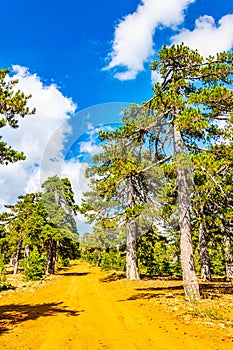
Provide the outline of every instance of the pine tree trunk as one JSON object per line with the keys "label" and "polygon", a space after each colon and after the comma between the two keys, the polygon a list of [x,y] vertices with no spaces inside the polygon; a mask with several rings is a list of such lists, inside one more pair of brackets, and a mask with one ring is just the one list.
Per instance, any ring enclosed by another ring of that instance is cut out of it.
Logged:
{"label": "pine tree trunk", "polygon": [[54,274],[55,272],[56,255],[57,253],[57,242],[55,240],[51,239],[50,238],[49,243],[47,254],[46,270],[45,273],[48,274]]}
{"label": "pine tree trunk", "polygon": [[102,258],[101,255],[101,248],[97,248],[97,254],[98,252],[97,261],[97,266],[100,267],[101,265]]}
{"label": "pine tree trunk", "polygon": [[126,258],[126,278],[130,280],[138,280],[140,279],[139,275],[137,257],[137,251],[136,242],[138,230],[138,224],[136,220],[133,220],[129,219],[127,223],[127,237]]}
{"label": "pine tree trunk", "polygon": [[[178,201],[179,217],[180,239],[181,262],[183,279],[184,290],[186,296],[189,301],[194,301],[200,299],[199,286],[195,270],[194,259],[192,244],[191,220],[190,215],[190,197],[188,187],[187,175],[187,171],[182,167],[181,159],[177,159],[177,166],[176,170],[177,176]],[[176,155],[180,155],[184,154],[184,146],[181,134],[177,127],[178,126],[174,126],[174,150]]]}
{"label": "pine tree trunk", "polygon": [[203,282],[207,281],[211,281],[210,262],[208,247],[207,236],[207,232],[205,223],[201,222],[200,221],[199,228],[199,238],[200,256],[201,274],[201,278]]}
{"label": "pine tree trunk", "polygon": [[[126,275],[127,279],[132,280],[138,280],[140,279],[139,274],[137,258],[137,244],[138,228],[138,223],[137,219],[129,217],[127,221],[127,236],[126,257]],[[129,178],[128,181],[128,199],[127,204],[128,208],[132,208],[134,205],[135,201],[135,197],[133,184],[131,178]]]}
{"label": "pine tree trunk", "polygon": [[225,265],[226,277],[229,281],[229,279],[233,279],[233,263],[231,247],[231,239],[230,235],[226,232],[224,234],[224,240],[225,258]]}
{"label": "pine tree trunk", "polygon": [[224,248],[225,262],[225,269],[226,277],[228,280],[233,278],[233,262],[232,255],[231,242],[231,238],[226,228],[223,215],[222,217],[221,215],[221,221],[222,219],[220,226],[222,235],[223,235]]}
{"label": "pine tree trunk", "polygon": [[26,244],[24,248],[24,256],[26,260],[29,256],[30,254],[30,248],[28,244]]}
{"label": "pine tree trunk", "polygon": [[22,246],[22,239],[20,236],[18,243],[16,254],[14,262],[14,270],[13,274],[16,275],[18,273],[19,263],[20,253]]}

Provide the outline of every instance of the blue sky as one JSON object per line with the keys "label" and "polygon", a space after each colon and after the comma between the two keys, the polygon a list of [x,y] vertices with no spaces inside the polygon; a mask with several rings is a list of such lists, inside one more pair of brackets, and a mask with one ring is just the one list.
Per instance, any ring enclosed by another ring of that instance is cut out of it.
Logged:
{"label": "blue sky", "polygon": [[[111,43],[114,38],[115,25],[125,16],[136,11],[139,0],[113,0],[109,1],[103,0],[89,0],[85,1],[69,0],[64,1],[46,0],[35,1],[27,0],[1,0],[1,20],[0,24],[1,34],[0,66],[5,67],[15,64],[28,67],[31,73],[37,73],[47,84],[52,81],[56,83],[65,96],[71,97],[80,109],[104,102],[123,101],[139,102],[145,100],[151,96],[150,74],[148,67],[150,60],[144,64],[146,70],[138,75],[136,79],[123,82],[113,78],[112,72],[100,70],[106,65],[107,56],[111,50]],[[183,7],[187,17],[177,26],[193,29],[197,18],[204,15],[213,16],[217,22],[222,16],[233,12],[233,5],[231,0],[197,0]],[[169,43],[171,34],[175,32],[169,27],[155,30],[154,43],[154,48],[159,49],[163,43]]]}
{"label": "blue sky", "polygon": [[[19,88],[32,96],[29,105],[37,110],[36,116],[23,119],[18,130],[13,130],[8,127],[1,128],[2,138],[15,148],[24,151],[27,157],[26,161],[0,167],[1,203],[14,203],[18,195],[39,190],[42,179],[56,173],[70,178],[79,202],[81,194],[87,187],[84,172],[86,165],[76,156],[70,157],[72,147],[79,141],[79,148],[91,155],[99,150],[95,141],[96,127],[106,124],[120,122],[120,109],[134,102],[139,103],[152,97],[152,84],[160,78],[149,70],[149,64],[155,58],[162,45],[183,42],[193,48],[197,48],[204,56],[225,50],[229,51],[233,49],[233,3],[229,0],[113,0],[89,0],[84,1],[70,0],[63,1],[47,0],[34,1],[2,0],[0,28],[1,32],[0,57],[0,68],[12,67],[12,75],[19,80]],[[82,137],[84,133],[89,133],[89,138]]]}
{"label": "blue sky", "polygon": [[34,1],[24,0],[2,0],[0,9],[3,14],[0,25],[3,36],[1,40],[0,65],[6,67],[16,64],[28,67],[31,73],[35,72],[48,83],[54,81],[65,95],[71,97],[81,109],[98,103],[117,101],[128,101],[132,99],[130,89],[136,99],[140,100],[140,94],[135,83],[122,84],[111,76],[111,74],[101,71],[105,64],[105,60],[110,48],[116,22],[121,18],[136,9],[138,2],[131,0],[125,1],[113,0],[109,1],[101,0],[78,1],[74,0],[61,1],[49,0]]}

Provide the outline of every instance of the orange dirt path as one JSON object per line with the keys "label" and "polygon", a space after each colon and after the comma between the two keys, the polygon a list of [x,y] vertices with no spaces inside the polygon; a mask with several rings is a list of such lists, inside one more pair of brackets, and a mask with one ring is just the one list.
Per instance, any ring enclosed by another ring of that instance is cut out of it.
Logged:
{"label": "orange dirt path", "polygon": [[105,272],[81,262],[75,262],[69,270],[63,271],[56,277],[47,283],[34,288],[8,293],[0,298],[0,350],[34,350],[38,349],[45,350],[93,350],[102,349],[125,350],[147,350],[151,349],[160,350],[212,350],[233,349],[233,343],[229,341],[222,341],[220,330],[206,328],[202,325],[186,324],[173,314],[169,314],[164,307],[155,302],[155,299],[142,299],[133,297],[145,282],[141,281],[128,281],[124,279],[110,278],[111,273]]}

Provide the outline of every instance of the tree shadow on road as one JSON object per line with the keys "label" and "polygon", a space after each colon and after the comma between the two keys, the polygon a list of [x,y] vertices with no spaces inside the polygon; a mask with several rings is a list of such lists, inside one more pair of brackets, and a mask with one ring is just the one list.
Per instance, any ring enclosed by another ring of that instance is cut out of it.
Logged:
{"label": "tree shadow on road", "polygon": [[100,279],[100,282],[113,282],[121,279],[125,279],[126,278],[125,274],[121,273],[115,273],[115,272],[105,277]]}
{"label": "tree shadow on road", "polygon": [[141,291],[163,291],[170,292],[179,291],[183,290],[183,285],[178,285],[176,286],[157,287],[151,287],[137,288],[134,290]]}
{"label": "tree shadow on road", "polygon": [[28,304],[21,304],[23,305],[14,304],[4,305],[0,306],[0,334],[1,336],[4,332],[8,332],[10,328],[14,327],[16,325],[29,320],[35,320],[40,317],[55,316],[59,314],[63,313],[69,317],[72,316],[77,316],[85,310],[74,311],[76,310],[71,310],[67,309],[65,305],[60,305],[64,303],[60,302],[58,303],[48,303],[32,305]]}
{"label": "tree shadow on road", "polygon": [[146,299],[159,298],[162,296],[166,296],[167,298],[171,298],[176,295],[184,295],[183,287],[181,284],[180,286],[160,287],[151,287],[139,288],[135,288],[135,291],[137,291],[140,293],[137,293],[124,300],[118,300],[121,301],[129,301],[141,299]]}
{"label": "tree shadow on road", "polygon": [[75,277],[85,276],[91,273],[89,272],[79,272],[81,273],[73,272],[64,272],[62,273],[58,273],[58,275],[65,276],[75,276],[73,277],[77,276]]}
{"label": "tree shadow on road", "polygon": [[201,295],[205,298],[211,297],[212,298],[218,298],[222,295],[228,295],[226,294],[232,295],[233,293],[233,285],[231,281],[229,282],[208,282],[204,283],[204,282],[200,284],[200,289]]}
{"label": "tree shadow on road", "polygon": [[[172,298],[178,296],[184,296],[183,284],[175,286],[157,287],[153,287],[135,288],[136,293],[124,300],[118,300],[121,301],[129,301],[141,299],[148,299],[164,297],[168,298]],[[218,283],[214,283],[208,282],[206,283],[200,283],[200,290],[201,298],[208,299],[206,298],[215,299],[219,298],[223,295],[228,295],[226,294],[233,295],[233,287],[232,282]]]}

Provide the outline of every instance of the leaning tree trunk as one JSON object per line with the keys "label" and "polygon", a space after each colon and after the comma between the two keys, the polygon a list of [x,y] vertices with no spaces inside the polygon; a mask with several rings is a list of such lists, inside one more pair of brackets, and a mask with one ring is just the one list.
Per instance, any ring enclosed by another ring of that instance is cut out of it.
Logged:
{"label": "leaning tree trunk", "polygon": [[189,301],[194,301],[200,299],[199,286],[195,270],[194,258],[192,244],[191,218],[190,217],[190,197],[189,193],[187,176],[187,172],[182,165],[182,161],[181,157],[184,153],[184,146],[182,137],[180,132],[177,126],[174,126],[174,150],[176,155],[179,156],[180,154],[180,160],[177,156],[177,165],[176,169],[177,177],[178,201],[179,216],[180,238],[181,263],[182,269],[183,283],[185,294]]}
{"label": "leaning tree trunk", "polygon": [[20,252],[22,248],[22,237],[20,237],[18,242],[16,254],[14,261],[14,270],[13,274],[16,275],[18,272],[19,264]]}
{"label": "leaning tree trunk", "polygon": [[57,251],[57,242],[55,240],[51,239],[50,239],[48,243],[47,259],[46,264],[46,269],[45,273],[48,274],[54,274],[55,272],[55,267]]}
{"label": "leaning tree trunk", "polygon": [[199,225],[199,237],[200,257],[201,275],[201,279],[203,282],[207,281],[211,281],[210,262],[208,247],[207,235],[207,231],[206,226],[204,222],[200,222]]}
{"label": "leaning tree trunk", "polygon": [[[126,275],[127,279],[132,280],[138,280],[140,279],[139,274],[137,258],[137,245],[138,227],[138,223],[137,219],[130,217],[129,217],[126,224],[127,228],[127,235],[126,256]],[[133,185],[132,180],[130,177],[128,180],[128,208],[132,208],[134,205],[134,189]]]}

